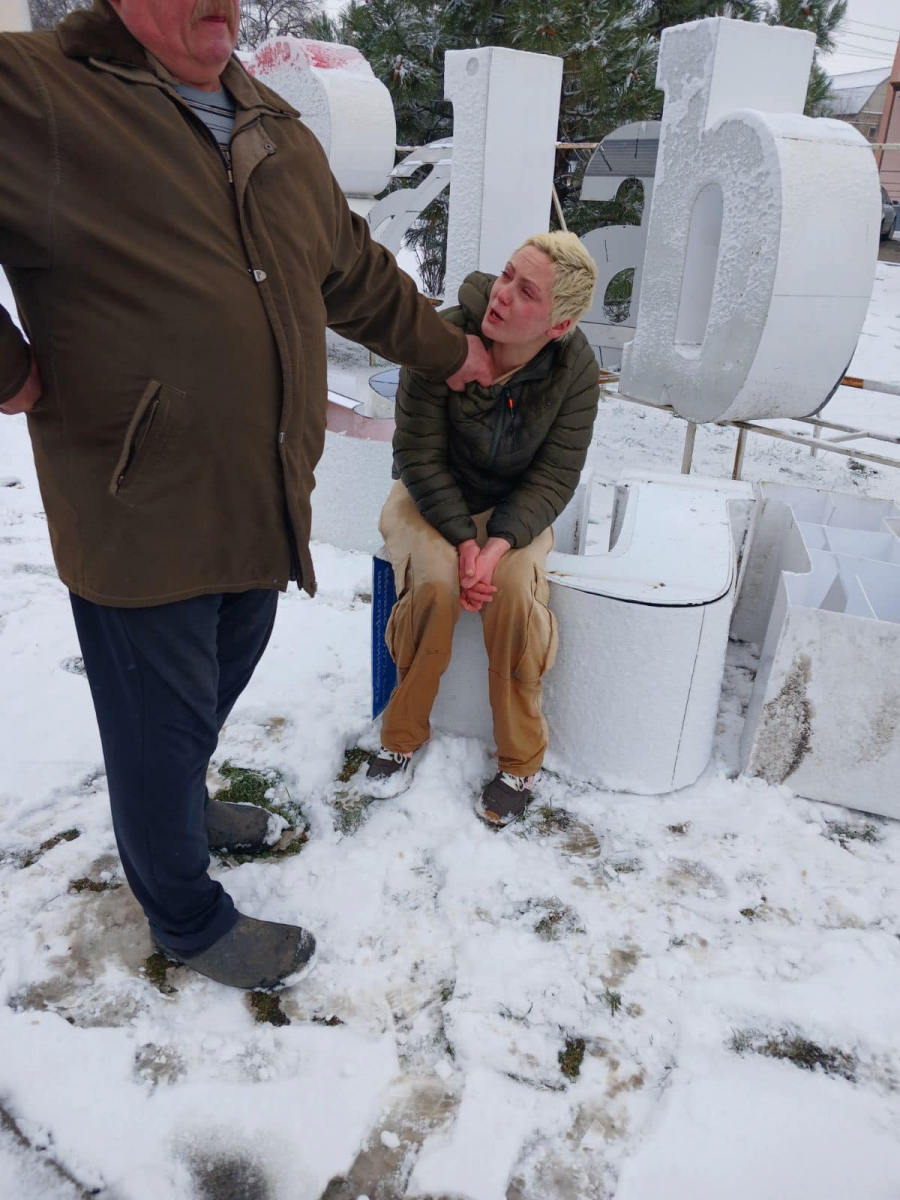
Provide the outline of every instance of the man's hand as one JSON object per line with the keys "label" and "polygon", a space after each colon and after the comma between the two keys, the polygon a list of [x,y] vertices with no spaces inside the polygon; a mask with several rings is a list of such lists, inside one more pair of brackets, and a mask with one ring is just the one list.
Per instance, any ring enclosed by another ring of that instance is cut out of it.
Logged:
{"label": "man's hand", "polygon": [[475,381],[488,388],[493,383],[493,370],[490,357],[482,342],[477,336],[469,334],[467,338],[469,348],[467,358],[461,367],[452,375],[445,380],[451,390],[462,391],[467,383]]}
{"label": "man's hand", "polygon": [[27,380],[18,393],[0,406],[0,411],[7,416],[30,411],[41,397],[42,385],[36,362],[32,356],[31,370]]}

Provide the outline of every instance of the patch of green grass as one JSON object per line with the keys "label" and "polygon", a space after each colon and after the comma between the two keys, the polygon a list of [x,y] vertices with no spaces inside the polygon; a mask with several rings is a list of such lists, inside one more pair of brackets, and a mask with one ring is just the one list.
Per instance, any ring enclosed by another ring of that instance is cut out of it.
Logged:
{"label": "patch of green grass", "polygon": [[566,1037],[565,1048],[559,1052],[558,1057],[561,1072],[566,1078],[573,1080],[578,1078],[585,1054],[586,1044],[583,1038]]}
{"label": "patch of green grass", "polygon": [[813,1071],[820,1068],[825,1074],[836,1076],[854,1083],[857,1061],[853,1055],[834,1047],[825,1048],[795,1031],[784,1030],[774,1035],[765,1035],[753,1030],[733,1031],[731,1049],[739,1054],[751,1052],[778,1060],[787,1061],[801,1069]]}
{"label": "patch of green grass", "polygon": [[834,821],[827,821],[828,837],[832,840],[837,841],[843,848],[847,849],[847,842],[857,840],[872,844],[878,844],[882,839],[882,835],[874,824],[869,823],[855,825]]}
{"label": "patch of green grass", "polygon": [[677,836],[682,836],[686,835],[691,827],[691,821],[686,821],[681,823],[668,825],[667,828],[670,833]]}
{"label": "patch of green grass", "polygon": [[747,907],[740,910],[740,915],[751,921],[761,917],[763,915],[760,909],[751,907]]}
{"label": "patch of green grass", "polygon": [[370,807],[377,802],[374,798],[348,792],[338,792],[335,796],[333,804],[335,816],[334,825],[339,832],[346,835],[352,835],[364,824]]}
{"label": "patch of green grass", "polygon": [[532,823],[537,832],[545,837],[558,832],[563,832],[570,829],[574,822],[573,815],[561,808],[556,808],[549,804],[542,804],[534,810],[536,819]]}
{"label": "patch of green grass", "polygon": [[71,841],[77,839],[80,835],[81,831],[77,829],[68,829],[57,834],[40,844],[37,850],[26,856],[21,863],[24,868],[32,865],[45,853],[64,841]]}
{"label": "patch of green grass", "polygon": [[172,995],[178,990],[167,981],[167,972],[177,966],[161,953],[157,952],[150,955],[145,961],[143,971],[149,981],[164,995]]}
{"label": "patch of green grass", "polygon": [[622,1006],[622,996],[619,992],[606,987],[602,996],[603,1001],[606,1003],[610,1011],[611,1015],[615,1016]]}
{"label": "patch of green grass", "polygon": [[87,877],[84,877],[71,881],[69,885],[69,891],[79,893],[86,891],[97,892],[102,892],[116,890],[121,887],[121,883],[99,881],[93,880]]}
{"label": "patch of green grass", "polygon": [[248,999],[251,1010],[257,1023],[266,1023],[276,1026],[285,1026],[291,1023],[290,1018],[282,1011],[280,997],[276,994],[260,991],[249,992]]}
{"label": "patch of green grass", "polygon": [[319,1016],[315,1016],[311,1018],[313,1023],[329,1027],[336,1027],[345,1025],[344,1021],[335,1015],[332,1015],[327,1018]]}
{"label": "patch of green grass", "polygon": [[361,766],[371,761],[372,753],[359,747],[347,748],[345,753],[343,766],[337,778],[338,782],[347,783],[351,780]]}
{"label": "patch of green grass", "polygon": [[355,594],[354,601],[358,601],[362,603],[372,603],[372,595],[370,592],[362,591]]}
{"label": "patch of green grass", "polygon": [[535,926],[535,931],[541,939],[549,942],[557,939],[568,933],[584,931],[579,928],[577,915],[572,909],[562,905],[553,905]]}
{"label": "patch of green grass", "polygon": [[542,940],[549,941],[554,940],[557,934],[557,928],[562,919],[564,914],[562,910],[558,910],[547,914],[536,924],[535,931]]}
{"label": "patch of green grass", "polygon": [[228,787],[217,793],[215,798],[219,801],[257,805],[273,812],[280,812],[279,807],[267,797],[267,793],[281,781],[281,776],[274,770],[260,771],[249,768],[239,767],[227,761],[219,769],[219,774],[228,781]]}

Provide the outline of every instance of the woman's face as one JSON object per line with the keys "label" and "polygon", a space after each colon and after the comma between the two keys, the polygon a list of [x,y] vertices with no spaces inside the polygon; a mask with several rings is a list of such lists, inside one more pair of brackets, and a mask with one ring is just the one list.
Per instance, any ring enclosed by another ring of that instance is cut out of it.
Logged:
{"label": "woman's face", "polygon": [[571,322],[561,322],[562,328],[553,325],[551,317],[552,303],[552,290],[555,268],[553,261],[541,250],[533,246],[527,246],[516,252],[496,280],[492,288],[486,313],[481,326],[484,335],[492,340],[509,344],[527,344],[549,340],[563,332]]}

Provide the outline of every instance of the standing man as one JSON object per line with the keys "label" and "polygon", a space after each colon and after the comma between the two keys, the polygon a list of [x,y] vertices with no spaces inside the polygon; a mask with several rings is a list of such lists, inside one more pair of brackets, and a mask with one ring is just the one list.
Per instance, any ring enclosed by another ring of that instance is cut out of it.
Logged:
{"label": "standing man", "polygon": [[233,54],[238,28],[239,0],[97,0],[49,32],[0,35],[0,262],[7,271],[29,343],[0,307],[0,412],[26,412],[58,573],[67,586],[100,728],[116,836],[126,877],[146,913],[157,948],[210,978],[240,988],[272,987],[288,981],[314,953],[314,938],[301,928],[245,917],[207,872],[210,847],[263,847],[268,816],[260,809],[207,802],[204,779],[220,730],[266,647],[279,594],[292,578],[312,595],[316,587],[308,545],[313,471],[325,445],[326,326],[453,388],[491,376],[481,341],[443,322],[346,204],[319,144],[287,103],[248,75]]}

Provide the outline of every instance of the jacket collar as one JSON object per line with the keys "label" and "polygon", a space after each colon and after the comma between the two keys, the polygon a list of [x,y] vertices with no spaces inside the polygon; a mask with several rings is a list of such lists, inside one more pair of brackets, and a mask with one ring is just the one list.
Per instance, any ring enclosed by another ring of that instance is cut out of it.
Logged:
{"label": "jacket collar", "polygon": [[107,0],[95,0],[91,10],[78,10],[71,13],[57,25],[56,32],[62,51],[68,58],[98,58],[145,69],[149,69],[146,55],[142,46],[128,31]]}
{"label": "jacket collar", "polygon": [[[67,57],[91,60],[135,81],[171,86],[174,81],[171,76],[130,33],[107,0],[95,0],[92,9],[74,11],[56,26],[56,32],[62,51]],[[240,108],[268,111],[283,115],[298,116],[296,110],[269,90],[257,86],[237,58],[232,57],[223,71],[222,80]]]}

